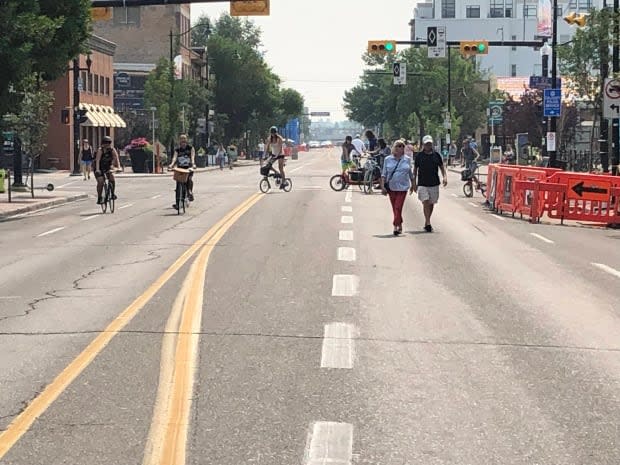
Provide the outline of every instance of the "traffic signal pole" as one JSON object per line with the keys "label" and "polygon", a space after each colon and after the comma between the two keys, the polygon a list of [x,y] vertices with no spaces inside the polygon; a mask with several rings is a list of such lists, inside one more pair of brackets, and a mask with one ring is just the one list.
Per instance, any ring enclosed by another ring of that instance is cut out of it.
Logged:
{"label": "traffic signal pole", "polygon": [[79,63],[79,58],[75,58],[73,61],[73,166],[72,175],[76,176],[80,174],[79,160],[80,140],[80,124],[78,111],[79,111],[80,100],[79,79],[80,68]]}
{"label": "traffic signal pole", "polygon": [[[551,81],[552,89],[557,89],[557,22],[558,16],[557,14],[558,4],[557,0],[553,0],[553,11],[552,16],[553,20],[552,33],[552,65],[551,74],[552,72]],[[549,151],[549,138],[547,133],[545,136],[546,140],[547,152],[549,159],[549,167],[556,167],[557,153],[557,147],[556,149],[557,141],[556,133],[557,125],[557,117],[551,116],[549,119],[549,133],[552,133],[554,137],[554,142],[553,149]]]}
{"label": "traffic signal pole", "polygon": [[[599,156],[603,172],[608,174],[609,170],[609,122],[604,116],[604,109],[602,104],[599,113],[599,121],[600,127],[598,143],[599,141]],[[605,85],[605,81],[609,74],[609,61],[608,63],[609,45],[605,37],[600,43],[599,53],[600,59],[601,94],[603,96]],[[607,0],[603,0],[603,10],[607,9]]]}

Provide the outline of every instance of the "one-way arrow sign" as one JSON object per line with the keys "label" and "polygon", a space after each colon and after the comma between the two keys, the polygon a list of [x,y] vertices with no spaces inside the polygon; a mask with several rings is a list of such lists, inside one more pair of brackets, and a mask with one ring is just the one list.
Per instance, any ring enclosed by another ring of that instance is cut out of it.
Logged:
{"label": "one-way arrow sign", "polygon": [[585,186],[583,181],[574,185],[571,189],[582,198],[584,193],[603,194],[608,194],[609,190],[601,187],[593,186]]}

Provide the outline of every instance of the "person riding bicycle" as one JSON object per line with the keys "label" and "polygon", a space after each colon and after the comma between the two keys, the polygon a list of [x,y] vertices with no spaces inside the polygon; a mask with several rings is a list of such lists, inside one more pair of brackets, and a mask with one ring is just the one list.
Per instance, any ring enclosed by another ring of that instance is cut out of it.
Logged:
{"label": "person riding bicycle", "polygon": [[463,160],[465,161],[465,169],[471,170],[472,174],[475,169],[474,165],[480,157],[480,155],[476,148],[472,145],[470,139],[465,139],[463,142],[463,146],[461,150]]}
{"label": "person riding bicycle", "polygon": [[111,187],[112,197],[115,201],[117,198],[115,188],[115,179],[112,172],[112,165],[120,169],[120,161],[118,153],[112,145],[112,140],[110,136],[104,136],[100,147],[97,151],[95,158],[95,177],[97,181],[97,195],[98,197],[97,204],[103,204],[104,200],[102,196],[105,177],[107,177]]}
{"label": "person riding bicycle", "polygon": [[286,180],[284,167],[285,163],[284,147],[285,143],[283,138],[278,133],[277,127],[273,126],[270,129],[270,135],[266,147],[266,153],[275,158],[278,162],[278,166],[282,181],[280,184],[280,189],[284,189],[286,186]]}
{"label": "person riding bicycle", "polygon": [[341,162],[342,174],[345,179],[348,179],[348,171],[355,168],[355,164],[352,160],[352,153],[355,152],[355,147],[352,143],[352,136],[346,136],[342,147]]}
{"label": "person riding bicycle", "polygon": [[[188,144],[188,139],[187,135],[183,134],[179,138],[179,147],[176,148],[169,168],[171,169],[175,167],[190,170],[188,178],[186,182],[188,201],[194,201],[193,192],[193,171],[196,167],[195,162],[195,148]],[[176,204],[174,204],[172,208],[176,208]]]}

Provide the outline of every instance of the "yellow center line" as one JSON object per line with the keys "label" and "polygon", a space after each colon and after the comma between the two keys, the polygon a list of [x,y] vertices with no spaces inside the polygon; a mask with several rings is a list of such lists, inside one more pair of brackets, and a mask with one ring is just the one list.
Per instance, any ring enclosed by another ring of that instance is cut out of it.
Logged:
{"label": "yellow center line", "polygon": [[[204,245],[189,271],[183,286],[183,296],[179,295],[174,308],[167,323],[166,329],[178,325],[175,354],[170,349],[170,345],[162,348],[160,375],[157,398],[143,461],[143,465],[185,465],[187,442],[190,420],[190,414],[198,356],[205,283],[209,257],[217,244],[232,225],[260,199],[245,206],[232,217],[216,232],[208,243]],[[182,312],[180,324],[176,306],[177,302],[182,302]]]}
{"label": "yellow center line", "polygon": [[251,196],[227,214],[175,261],[143,294],[138,297],[89,344],[11,423],[0,435],[0,459],[2,459],[15,444],[29,429],[39,416],[43,414],[49,407],[90,364],[102,351],[107,345],[142,309],[150,300],[168,281],[177,271],[189,261],[191,257],[214,237],[221,238],[220,229],[226,225],[226,230],[230,227],[229,220],[240,217],[239,212],[245,212],[259,200],[264,195],[256,193]]}

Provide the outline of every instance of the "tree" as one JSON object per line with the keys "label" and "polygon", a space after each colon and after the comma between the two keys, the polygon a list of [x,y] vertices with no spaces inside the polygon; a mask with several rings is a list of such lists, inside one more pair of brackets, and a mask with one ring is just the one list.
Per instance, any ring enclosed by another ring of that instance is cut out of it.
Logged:
{"label": "tree", "polygon": [[21,97],[9,91],[17,87],[22,79],[28,79],[34,74],[45,80],[53,80],[66,72],[67,63],[85,49],[84,45],[90,32],[90,0],[3,0],[0,10],[0,61],[2,68],[0,75],[0,112],[4,113],[13,106],[18,105]]}

